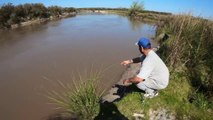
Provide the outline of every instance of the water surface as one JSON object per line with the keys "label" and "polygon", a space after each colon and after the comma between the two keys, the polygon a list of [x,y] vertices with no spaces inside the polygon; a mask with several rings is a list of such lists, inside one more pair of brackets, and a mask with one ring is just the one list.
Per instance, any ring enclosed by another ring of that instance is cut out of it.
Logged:
{"label": "water surface", "polygon": [[49,100],[44,95],[50,90],[57,90],[61,89],[57,85],[57,81],[61,81],[64,83],[72,83],[72,79],[78,72],[82,74],[93,66],[94,71],[102,66],[106,67],[111,66],[105,73],[100,85],[103,88],[108,88],[119,79],[125,67],[120,66],[120,61],[131,58],[139,55],[138,48],[133,44],[142,36],[152,38],[155,34],[155,27],[144,23],[131,21],[128,18],[117,15],[103,15],[91,14],[89,15],[79,15],[75,17],[50,22],[39,25],[28,26],[12,30],[4,31],[0,33],[0,112],[0,120],[35,120],[46,119],[50,114],[54,113],[54,105],[48,104]]}

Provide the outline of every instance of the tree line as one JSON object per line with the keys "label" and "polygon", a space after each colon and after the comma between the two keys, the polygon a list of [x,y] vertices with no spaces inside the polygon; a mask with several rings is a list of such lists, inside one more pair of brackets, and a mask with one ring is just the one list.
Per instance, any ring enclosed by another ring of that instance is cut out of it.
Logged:
{"label": "tree line", "polygon": [[58,17],[64,13],[68,13],[75,12],[76,10],[75,8],[71,7],[61,8],[63,7],[55,6],[46,7],[41,3],[29,3],[17,5],[13,5],[12,3],[8,3],[3,5],[0,7],[0,28],[4,28],[4,27],[8,28],[13,24],[19,24],[19,23],[35,19],[45,18],[49,18],[50,16],[54,16]]}

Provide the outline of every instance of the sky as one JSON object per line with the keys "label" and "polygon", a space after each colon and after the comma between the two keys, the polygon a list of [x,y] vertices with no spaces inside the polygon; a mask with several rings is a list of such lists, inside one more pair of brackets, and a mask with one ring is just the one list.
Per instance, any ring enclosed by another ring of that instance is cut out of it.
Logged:
{"label": "sky", "polygon": [[[195,16],[199,16],[201,17],[208,18],[212,19],[213,17],[213,8],[212,10],[213,4],[213,0],[136,0],[139,1],[143,1],[145,9],[146,10],[158,11],[163,12],[170,12],[174,14],[187,13],[191,13]],[[133,1],[134,0],[1,0],[0,3],[0,5],[3,5],[5,3],[12,3],[15,5],[27,3],[42,3],[46,6],[56,5],[64,7],[73,7],[77,8],[88,7],[97,7],[116,8],[129,8],[131,5]]]}

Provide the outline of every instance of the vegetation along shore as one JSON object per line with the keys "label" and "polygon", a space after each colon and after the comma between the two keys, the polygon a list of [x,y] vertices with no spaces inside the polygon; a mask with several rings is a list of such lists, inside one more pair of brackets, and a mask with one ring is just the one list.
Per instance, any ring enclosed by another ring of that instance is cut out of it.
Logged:
{"label": "vegetation along shore", "polygon": [[46,7],[42,4],[40,3],[29,3],[18,5],[14,5],[10,3],[6,4],[5,4],[0,7],[0,29],[16,28],[19,26],[24,26],[33,24],[38,23],[44,22],[50,20],[66,17],[72,16],[76,15],[76,9],[72,7],[63,8],[58,6],[54,6]]}

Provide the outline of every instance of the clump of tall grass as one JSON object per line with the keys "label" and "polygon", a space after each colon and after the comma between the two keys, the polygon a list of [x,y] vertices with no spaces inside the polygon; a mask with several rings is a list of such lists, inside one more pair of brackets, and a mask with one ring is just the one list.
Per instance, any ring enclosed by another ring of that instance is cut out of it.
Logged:
{"label": "clump of tall grass", "polygon": [[134,17],[138,14],[136,13],[143,11],[144,7],[144,6],[143,2],[138,2],[134,1],[130,7],[129,12],[128,10],[128,14],[130,17]]}
{"label": "clump of tall grass", "polygon": [[[176,15],[166,21],[163,27],[159,28],[160,30],[158,31],[163,31],[170,35],[170,40],[165,43],[167,48],[163,52],[163,56],[165,59],[168,65],[174,67],[172,68],[176,68],[181,65],[185,65],[189,70],[194,69],[193,71],[197,70],[195,71],[205,74],[205,76],[206,84],[213,85],[213,81],[208,79],[212,79],[213,62],[213,51],[212,53],[213,47],[212,49],[213,43],[213,22],[206,20],[198,18],[195,18],[190,15]],[[208,80],[210,83],[207,82]]]}
{"label": "clump of tall grass", "polygon": [[[51,91],[47,97],[54,103],[59,106],[59,108],[65,109],[68,112],[75,115],[76,117],[77,115],[79,119],[89,119],[87,120],[93,119],[98,115],[99,111],[99,104],[101,97],[103,93],[103,89],[102,92],[98,91],[98,81],[100,78],[101,77],[100,72],[95,72],[95,73],[88,75],[90,76],[83,77],[80,75],[79,74],[79,79],[75,79],[73,80],[74,88],[73,88],[68,84],[64,84],[61,82],[58,83],[64,88],[64,91],[62,92]],[[78,84],[74,81],[79,81],[79,83]]]}
{"label": "clump of tall grass", "polygon": [[[198,58],[203,57],[208,51],[204,48],[209,46],[209,45],[205,43],[212,43],[212,37],[211,39],[212,33],[212,26],[208,21],[200,19],[196,19],[190,15],[176,15],[178,16],[174,16],[166,21],[163,27],[163,31],[164,31],[168,34],[172,35],[172,37],[169,46],[168,45],[170,51],[164,51],[168,53],[167,58],[167,60],[166,58],[168,64],[175,67],[182,63],[191,63],[196,64],[194,63],[200,62]],[[196,61],[193,60],[198,60]]]}

